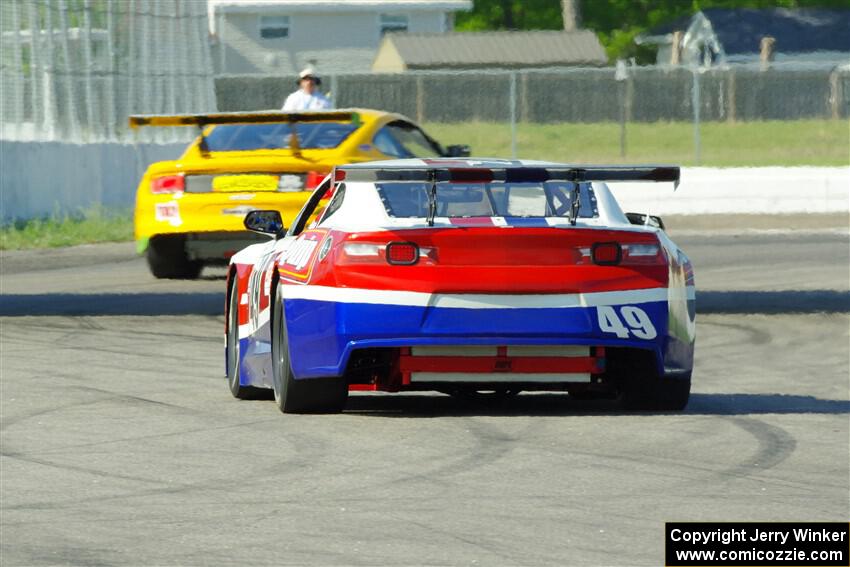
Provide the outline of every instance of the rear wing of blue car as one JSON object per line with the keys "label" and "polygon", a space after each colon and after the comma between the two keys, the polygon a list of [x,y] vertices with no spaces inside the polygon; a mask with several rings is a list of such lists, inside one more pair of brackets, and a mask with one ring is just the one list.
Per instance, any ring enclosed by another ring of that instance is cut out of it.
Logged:
{"label": "rear wing of blue car", "polygon": [[[361,164],[337,167],[333,173],[334,181],[355,181],[374,182],[401,181],[430,183],[428,225],[433,226],[436,213],[438,183],[539,183],[555,181],[574,183],[599,182],[672,182],[676,189],[680,179],[680,168],[676,166],[581,166],[559,165],[548,166],[525,165],[520,162],[506,162],[491,161],[489,168],[486,160],[448,161],[441,163],[424,163],[420,165],[400,164],[396,166]],[[580,206],[580,190],[571,190],[570,223],[576,225]]]}
{"label": "rear wing of blue car", "polygon": [[676,166],[659,165],[655,166],[559,166],[548,167],[532,166],[480,167],[469,165],[437,167],[428,165],[418,166],[401,165],[397,166],[371,166],[367,163],[354,166],[342,166],[335,169],[334,180],[361,181],[406,181],[464,183],[476,183],[505,182],[512,183],[556,181],[579,182],[672,182],[677,187],[680,179],[680,168]]}

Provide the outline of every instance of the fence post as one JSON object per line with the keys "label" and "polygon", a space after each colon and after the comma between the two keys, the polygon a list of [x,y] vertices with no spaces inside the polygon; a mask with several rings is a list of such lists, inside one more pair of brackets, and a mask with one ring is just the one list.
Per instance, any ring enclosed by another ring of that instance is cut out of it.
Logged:
{"label": "fence post", "polygon": [[338,88],[339,90],[337,74],[333,74],[330,78],[331,97],[333,105],[338,108],[340,99],[339,93]]}
{"label": "fence post", "polygon": [[519,119],[524,122],[530,121],[529,114],[528,80],[528,73],[524,71],[521,75],[520,84],[520,91],[519,100],[520,108]]}
{"label": "fence post", "polygon": [[48,140],[55,140],[57,136],[57,114],[56,95],[57,89],[55,77],[56,69],[55,48],[54,41],[52,13],[52,4],[51,0],[45,0],[44,21],[44,25],[46,32],[47,58],[46,56],[47,65],[44,74],[44,124]]}
{"label": "fence post", "polygon": [[727,90],[727,120],[730,124],[736,122],[736,74],[734,70],[730,68],[728,71]]}
{"label": "fence post", "polygon": [[43,71],[41,41],[41,28],[38,20],[37,7],[34,2],[27,2],[30,36],[30,58],[29,65],[31,92],[31,112],[32,134],[35,139],[41,139],[43,124],[42,102],[40,98],[43,94],[42,75]]}
{"label": "fence post", "polygon": [[422,124],[424,115],[424,99],[423,78],[421,74],[416,75],[416,107],[417,123]]}
{"label": "fence post", "polygon": [[700,165],[701,161],[700,119],[700,89],[699,70],[697,66],[693,66],[691,70],[693,78],[692,97],[694,128],[694,141],[695,161],[696,165]]}
{"label": "fence post", "polygon": [[626,124],[627,114],[626,107],[627,103],[626,98],[626,82],[628,79],[628,73],[626,63],[624,59],[618,59],[616,63],[615,72],[615,80],[617,84],[618,95],[620,110],[619,114],[620,134],[620,157],[625,159],[626,153]]}
{"label": "fence post", "polygon": [[113,15],[114,4],[109,1],[106,5],[106,38],[107,44],[106,49],[107,53],[108,91],[105,103],[107,112],[106,119],[106,134],[109,141],[116,141],[117,120],[118,110],[116,107],[116,84],[115,73],[116,69],[115,60],[116,55],[114,41],[114,35],[115,21]]}
{"label": "fence post", "polygon": [[85,70],[85,98],[86,118],[85,141],[91,141],[91,136],[94,132],[96,121],[94,115],[94,90],[92,80],[92,76],[94,68],[92,49],[92,26],[91,17],[92,5],[91,0],[84,0],[83,7],[83,50]]}
{"label": "fence post", "polygon": [[831,111],[831,117],[834,121],[839,119],[839,112],[841,96],[839,77],[839,68],[835,67],[831,72],[829,76],[829,103]]}
{"label": "fence post", "polygon": [[[23,68],[18,1],[12,0],[11,7],[12,32],[14,35],[13,48],[13,57],[14,63],[11,68],[11,77],[10,81],[13,81],[12,98],[14,108],[13,113],[14,134],[13,135],[15,140],[20,140],[24,110]],[[9,84],[4,82],[3,87],[3,97],[9,96],[6,90]],[[3,129],[7,128],[6,117],[3,118]]]}
{"label": "fence post", "polygon": [[60,37],[63,59],[65,64],[64,83],[67,96],[66,105],[66,112],[68,115],[68,131],[71,138],[77,140],[80,134],[80,127],[77,115],[76,97],[74,81],[74,71],[71,58],[68,34],[68,24],[69,20],[67,14],[68,8],[65,0],[59,0]]}
{"label": "fence post", "polygon": [[511,157],[516,160],[517,157],[517,118],[516,114],[517,98],[517,87],[516,74],[515,70],[510,72],[509,91],[509,107],[510,115],[511,137]]}

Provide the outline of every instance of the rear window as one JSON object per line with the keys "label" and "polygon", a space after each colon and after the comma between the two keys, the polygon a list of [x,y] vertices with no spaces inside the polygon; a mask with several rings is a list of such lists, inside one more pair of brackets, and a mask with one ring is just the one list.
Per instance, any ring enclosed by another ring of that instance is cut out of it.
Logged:
{"label": "rear window", "polygon": [[[508,183],[476,184],[438,183],[436,196],[437,206],[436,217],[560,217],[569,218],[573,192],[577,185],[567,182],[547,182],[543,183]],[[430,183],[399,182],[394,183],[377,183],[377,189],[387,212],[392,217],[428,217]],[[581,184],[579,218],[592,218],[598,216],[595,196],[590,184]]]}
{"label": "rear window", "polygon": [[[253,124],[216,126],[206,138],[207,145],[210,151],[240,151],[270,149],[288,149],[292,126],[285,124]],[[328,149],[337,147],[357,129],[357,124],[336,122],[319,122],[315,123],[298,123],[294,125],[300,149]]]}

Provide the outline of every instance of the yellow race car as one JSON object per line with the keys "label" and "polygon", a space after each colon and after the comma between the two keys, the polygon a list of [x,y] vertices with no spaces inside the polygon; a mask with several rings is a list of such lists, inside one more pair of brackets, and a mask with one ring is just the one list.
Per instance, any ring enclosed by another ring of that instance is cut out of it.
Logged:
{"label": "yellow race car", "polygon": [[278,209],[287,227],[319,182],[337,165],[391,158],[414,157],[420,158],[469,156],[469,146],[454,145],[444,148],[412,121],[402,115],[367,109],[295,113],[273,112],[251,112],[187,115],[136,115],[130,117],[130,126],[197,126],[201,132],[178,160],[153,163],[148,167],[137,189],[134,220],[137,251],[145,254],[152,274],[158,278],[196,278],[205,264],[225,263],[236,251],[259,240],[256,235],[245,230],[242,220],[247,212],[258,209]]}

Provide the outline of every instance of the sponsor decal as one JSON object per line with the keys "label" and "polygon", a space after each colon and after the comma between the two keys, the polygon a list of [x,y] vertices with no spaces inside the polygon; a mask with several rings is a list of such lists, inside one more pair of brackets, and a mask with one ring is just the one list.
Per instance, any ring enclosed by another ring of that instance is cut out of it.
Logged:
{"label": "sponsor decal", "polygon": [[182,220],[180,215],[179,204],[174,200],[168,202],[155,204],[155,220],[157,221],[166,222],[175,227],[182,225]]}
{"label": "sponsor decal", "polygon": [[280,176],[277,187],[278,191],[299,191],[303,189],[304,181],[300,175],[284,174]]}
{"label": "sponsor decal", "polygon": [[213,178],[212,185],[213,192],[236,192],[275,191],[279,183],[279,176],[270,174],[233,174],[231,175],[219,175]]}
{"label": "sponsor decal", "polygon": [[235,207],[222,209],[222,214],[225,215],[240,216],[244,216],[248,213],[257,209],[253,207],[245,205]]}
{"label": "sponsor decal", "polygon": [[256,195],[252,193],[253,194],[237,194],[229,196],[229,200],[234,201],[248,201],[253,199]]}
{"label": "sponsor decal", "polygon": [[282,264],[294,267],[297,270],[302,270],[307,264],[320,241],[316,238],[305,237],[296,241],[285,253],[280,260]]}

